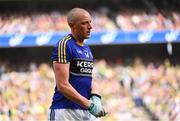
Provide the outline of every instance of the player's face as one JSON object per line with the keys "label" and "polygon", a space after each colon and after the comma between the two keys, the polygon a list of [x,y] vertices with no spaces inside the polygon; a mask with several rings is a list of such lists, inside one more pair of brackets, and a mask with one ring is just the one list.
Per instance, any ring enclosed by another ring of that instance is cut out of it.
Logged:
{"label": "player's face", "polygon": [[83,13],[81,14],[80,14],[78,18],[74,27],[76,34],[80,37],[78,38],[85,39],[86,39],[90,37],[90,33],[92,28],[91,17],[89,14],[90,13]]}

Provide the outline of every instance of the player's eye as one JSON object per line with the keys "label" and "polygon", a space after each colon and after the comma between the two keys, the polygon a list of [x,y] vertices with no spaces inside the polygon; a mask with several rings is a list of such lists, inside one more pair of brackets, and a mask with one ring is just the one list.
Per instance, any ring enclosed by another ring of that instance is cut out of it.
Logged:
{"label": "player's eye", "polygon": [[85,25],[87,23],[84,22],[82,23],[81,24],[81,25]]}
{"label": "player's eye", "polygon": [[89,24],[92,22],[90,21],[85,21],[80,24],[84,25]]}
{"label": "player's eye", "polygon": [[86,25],[88,23],[86,22],[82,22],[81,25]]}

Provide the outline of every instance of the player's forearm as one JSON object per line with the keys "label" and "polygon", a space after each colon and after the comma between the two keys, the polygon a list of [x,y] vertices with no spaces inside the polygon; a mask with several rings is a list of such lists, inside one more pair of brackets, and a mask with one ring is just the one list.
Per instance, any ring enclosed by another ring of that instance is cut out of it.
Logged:
{"label": "player's forearm", "polygon": [[80,105],[85,108],[87,108],[91,105],[90,104],[89,100],[84,97],[77,92],[70,84],[62,84],[57,87],[59,87],[58,90],[68,99]]}

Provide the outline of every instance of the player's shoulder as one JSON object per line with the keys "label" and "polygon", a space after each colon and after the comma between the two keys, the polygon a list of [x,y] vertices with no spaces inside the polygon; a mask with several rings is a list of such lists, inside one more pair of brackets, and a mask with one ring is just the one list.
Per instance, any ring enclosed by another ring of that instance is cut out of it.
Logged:
{"label": "player's shoulder", "polygon": [[65,36],[60,39],[54,46],[55,50],[57,50],[61,47],[64,47],[71,46],[73,42],[73,39],[71,35],[69,34]]}
{"label": "player's shoulder", "polygon": [[62,45],[67,44],[73,43],[73,39],[71,35],[69,34],[65,36],[60,40],[59,39],[59,44],[64,44]]}

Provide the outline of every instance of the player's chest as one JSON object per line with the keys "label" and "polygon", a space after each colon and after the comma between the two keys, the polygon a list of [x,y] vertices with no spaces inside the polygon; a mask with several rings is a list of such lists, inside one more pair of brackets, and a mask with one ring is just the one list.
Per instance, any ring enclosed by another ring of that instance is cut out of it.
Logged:
{"label": "player's chest", "polygon": [[77,48],[73,48],[73,58],[81,58],[91,60],[93,60],[93,56],[89,48],[75,47]]}

